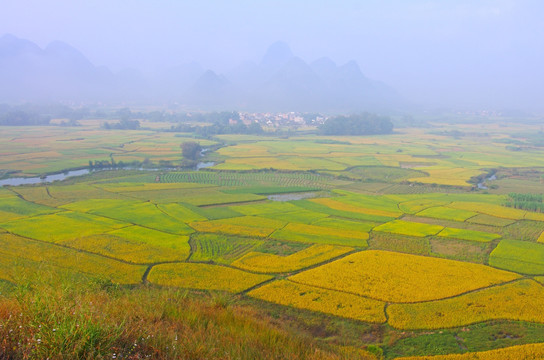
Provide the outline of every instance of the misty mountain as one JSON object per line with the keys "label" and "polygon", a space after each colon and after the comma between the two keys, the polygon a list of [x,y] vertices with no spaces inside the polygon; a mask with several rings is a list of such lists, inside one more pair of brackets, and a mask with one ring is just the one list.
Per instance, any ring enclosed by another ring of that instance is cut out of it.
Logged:
{"label": "misty mountain", "polygon": [[184,101],[192,106],[195,106],[201,109],[214,110],[219,110],[227,108],[237,101],[235,97],[235,92],[232,85],[223,75],[217,75],[213,70],[208,70],[200,76],[189,90],[185,93]]}
{"label": "misty mountain", "polygon": [[[95,67],[87,58],[74,48],[67,44],[58,41],[50,43],[44,50],[27,40],[19,39],[12,35],[5,35],[0,38],[0,84],[0,98],[4,101],[38,101],[79,100],[96,100],[104,96],[103,91],[114,86],[114,75],[105,68]],[[113,92],[108,92],[108,96],[113,96]]]}
{"label": "misty mountain", "polygon": [[[393,89],[382,83],[365,77],[355,60],[339,66],[328,58],[321,58],[310,64],[293,54],[288,45],[282,42],[276,42],[270,46],[259,64],[249,62],[240,65],[227,74],[226,78],[231,82],[229,87],[223,87],[224,92],[229,92],[228,96],[223,93],[221,101],[228,97],[227,108],[236,108],[244,110],[267,111],[312,111],[335,112],[354,112],[366,110],[383,110],[402,106],[402,99]],[[197,98],[200,105],[207,101],[211,105],[210,98],[206,99],[206,94],[218,98],[217,84],[212,84],[207,88],[201,83],[197,93],[187,94],[188,105],[194,104]],[[219,99],[213,108],[220,108],[221,103]]]}
{"label": "misty mountain", "polygon": [[189,62],[191,63],[182,64],[174,67],[163,69],[158,75],[151,79],[153,91],[153,98],[158,101],[179,102],[185,95],[195,84],[200,77],[203,76],[206,71],[201,65],[196,62]]}
{"label": "misty mountain", "polygon": [[0,102],[44,101],[115,102],[144,102],[154,103],[175,102],[188,109],[215,110],[232,109],[262,111],[300,111],[349,112],[386,109],[400,106],[401,100],[394,90],[383,84],[365,77],[355,61],[339,66],[328,58],[321,58],[309,64],[294,54],[286,43],[276,42],[270,46],[259,63],[245,62],[223,75],[210,69],[206,70],[195,62],[164,70],[154,78],[145,78],[138,70],[130,69],[114,74],[106,68],[93,65],[81,52],[66,43],[55,41],[43,49],[30,41],[5,34],[0,40]]}

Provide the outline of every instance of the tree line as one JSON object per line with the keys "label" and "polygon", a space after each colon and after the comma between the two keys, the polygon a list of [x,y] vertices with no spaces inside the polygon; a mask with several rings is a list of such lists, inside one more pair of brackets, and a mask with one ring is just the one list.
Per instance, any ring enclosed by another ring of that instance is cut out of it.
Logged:
{"label": "tree line", "polygon": [[387,117],[369,113],[363,113],[346,116],[340,116],[329,118],[319,129],[323,135],[365,135],[388,134],[393,132],[393,122]]}
{"label": "tree line", "polygon": [[509,193],[509,199],[503,204],[506,206],[518,209],[526,210],[536,212],[544,213],[544,198],[542,194],[533,194],[513,193]]}

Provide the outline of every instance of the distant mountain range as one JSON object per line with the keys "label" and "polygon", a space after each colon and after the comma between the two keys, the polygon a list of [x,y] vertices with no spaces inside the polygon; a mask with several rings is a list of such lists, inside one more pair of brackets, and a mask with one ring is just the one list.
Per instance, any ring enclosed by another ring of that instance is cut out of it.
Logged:
{"label": "distant mountain range", "polygon": [[30,101],[51,102],[55,101],[100,102],[112,103],[125,102],[137,102],[156,103],[174,102],[188,109],[217,110],[232,109],[258,111],[271,111],[346,112],[385,110],[401,106],[403,101],[393,89],[382,83],[365,77],[354,60],[338,67],[330,58],[321,58],[309,64],[293,54],[287,44],[278,42],[270,46],[260,63],[243,63],[225,74],[218,74],[211,70],[204,69],[196,62],[168,69],[154,79],[147,79],[136,70],[128,70],[115,74],[104,67],[96,67],[80,52],[66,43],[53,42],[43,49],[30,41],[18,38],[12,35],[5,35],[0,38],[0,103]]}

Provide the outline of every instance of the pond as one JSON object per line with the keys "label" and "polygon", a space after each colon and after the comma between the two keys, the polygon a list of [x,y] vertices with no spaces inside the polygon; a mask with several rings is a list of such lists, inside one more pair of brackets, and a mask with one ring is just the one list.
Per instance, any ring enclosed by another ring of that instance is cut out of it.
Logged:
{"label": "pond", "polygon": [[296,200],[300,200],[309,198],[313,198],[317,196],[318,195],[314,192],[305,192],[301,193],[295,193],[277,194],[269,195],[268,198],[269,200],[282,202]]}

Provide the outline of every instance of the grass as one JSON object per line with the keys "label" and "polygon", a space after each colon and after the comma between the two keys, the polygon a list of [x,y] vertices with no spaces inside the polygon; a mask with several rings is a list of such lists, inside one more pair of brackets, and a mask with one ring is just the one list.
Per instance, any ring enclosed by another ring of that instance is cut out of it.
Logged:
{"label": "grass", "polygon": [[221,294],[192,293],[173,289],[160,289],[149,287],[122,288],[103,282],[74,283],[73,279],[67,278],[60,283],[42,284],[35,288],[16,288],[12,295],[0,298],[0,357],[6,359],[96,359],[100,358],[161,359],[210,359],[214,358],[247,360],[254,359],[278,359],[282,358],[327,360],[340,359],[376,359],[371,354],[353,349],[324,344],[311,339],[309,335],[282,326],[266,315],[255,305],[231,305],[232,299]]}
{"label": "grass", "polygon": [[542,342],[544,325],[513,321],[492,321],[485,324],[480,324],[459,328],[430,331],[425,331],[414,333],[414,337],[400,338],[392,346],[385,348],[386,359],[411,356],[440,355],[462,353],[467,352],[474,356],[474,352],[482,351],[484,349],[489,350],[500,349],[517,345],[522,345]]}

